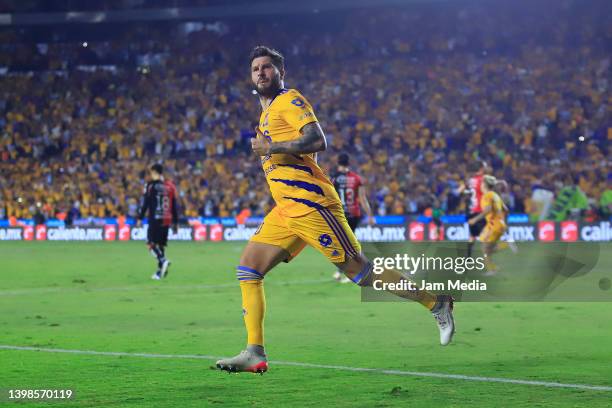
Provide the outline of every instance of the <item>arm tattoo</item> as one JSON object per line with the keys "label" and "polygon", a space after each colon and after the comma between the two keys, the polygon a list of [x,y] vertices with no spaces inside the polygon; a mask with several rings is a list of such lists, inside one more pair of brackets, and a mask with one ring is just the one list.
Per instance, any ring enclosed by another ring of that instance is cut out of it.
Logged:
{"label": "arm tattoo", "polygon": [[270,153],[283,153],[302,154],[313,153],[325,150],[327,146],[325,136],[320,126],[317,122],[312,122],[302,127],[301,132],[301,137],[293,141],[281,142],[275,142],[271,144]]}

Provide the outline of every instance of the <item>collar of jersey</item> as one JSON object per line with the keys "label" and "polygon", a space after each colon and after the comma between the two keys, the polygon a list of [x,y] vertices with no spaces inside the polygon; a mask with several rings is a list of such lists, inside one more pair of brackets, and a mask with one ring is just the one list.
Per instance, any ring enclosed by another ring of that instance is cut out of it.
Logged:
{"label": "collar of jersey", "polygon": [[287,88],[281,88],[274,97],[264,111],[268,110],[279,95],[283,94],[289,91],[288,90]]}

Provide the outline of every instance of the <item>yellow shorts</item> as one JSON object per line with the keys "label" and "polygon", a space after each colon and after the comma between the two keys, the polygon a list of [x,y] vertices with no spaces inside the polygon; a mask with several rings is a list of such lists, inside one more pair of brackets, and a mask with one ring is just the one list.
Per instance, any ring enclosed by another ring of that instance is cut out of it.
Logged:
{"label": "yellow shorts", "polygon": [[315,210],[301,217],[288,217],[282,216],[276,207],[266,216],[250,241],[274,245],[282,248],[289,252],[293,259],[307,244],[316,249],[333,263],[340,263],[360,253],[361,247],[350,227],[345,217],[341,204],[324,207],[313,203]]}
{"label": "yellow shorts", "polygon": [[493,243],[498,241],[503,235],[507,228],[505,222],[501,221],[494,221],[489,223],[488,221],[479,238],[481,242],[489,243]]}

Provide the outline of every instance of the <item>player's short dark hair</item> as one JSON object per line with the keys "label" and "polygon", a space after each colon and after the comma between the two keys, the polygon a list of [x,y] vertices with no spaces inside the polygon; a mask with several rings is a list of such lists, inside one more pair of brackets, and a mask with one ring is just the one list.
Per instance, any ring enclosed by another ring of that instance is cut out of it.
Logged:
{"label": "player's short dark hair", "polygon": [[251,53],[250,56],[249,64],[251,64],[255,58],[267,56],[271,58],[273,65],[280,71],[284,71],[284,56],[278,51],[272,48],[263,45],[259,45],[254,48]]}
{"label": "player's short dark hair", "polygon": [[154,163],[150,168],[150,170],[154,171],[159,174],[162,175],[163,173],[163,165],[159,163]]}
{"label": "player's short dark hair", "polygon": [[341,153],[338,157],[338,165],[344,166],[348,166],[350,161],[349,159],[349,155],[345,153]]}
{"label": "player's short dark hair", "polygon": [[468,164],[468,171],[472,173],[475,173],[482,169],[484,167],[486,167],[486,162],[479,160],[475,160],[477,161],[473,161]]}

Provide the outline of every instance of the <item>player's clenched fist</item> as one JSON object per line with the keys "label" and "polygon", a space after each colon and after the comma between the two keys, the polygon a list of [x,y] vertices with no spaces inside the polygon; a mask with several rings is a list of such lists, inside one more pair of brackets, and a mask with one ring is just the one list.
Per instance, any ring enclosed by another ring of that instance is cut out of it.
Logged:
{"label": "player's clenched fist", "polygon": [[270,145],[271,145],[270,141],[266,138],[257,126],[255,129],[257,136],[251,139],[252,148],[255,153],[260,156],[264,156],[270,154]]}

